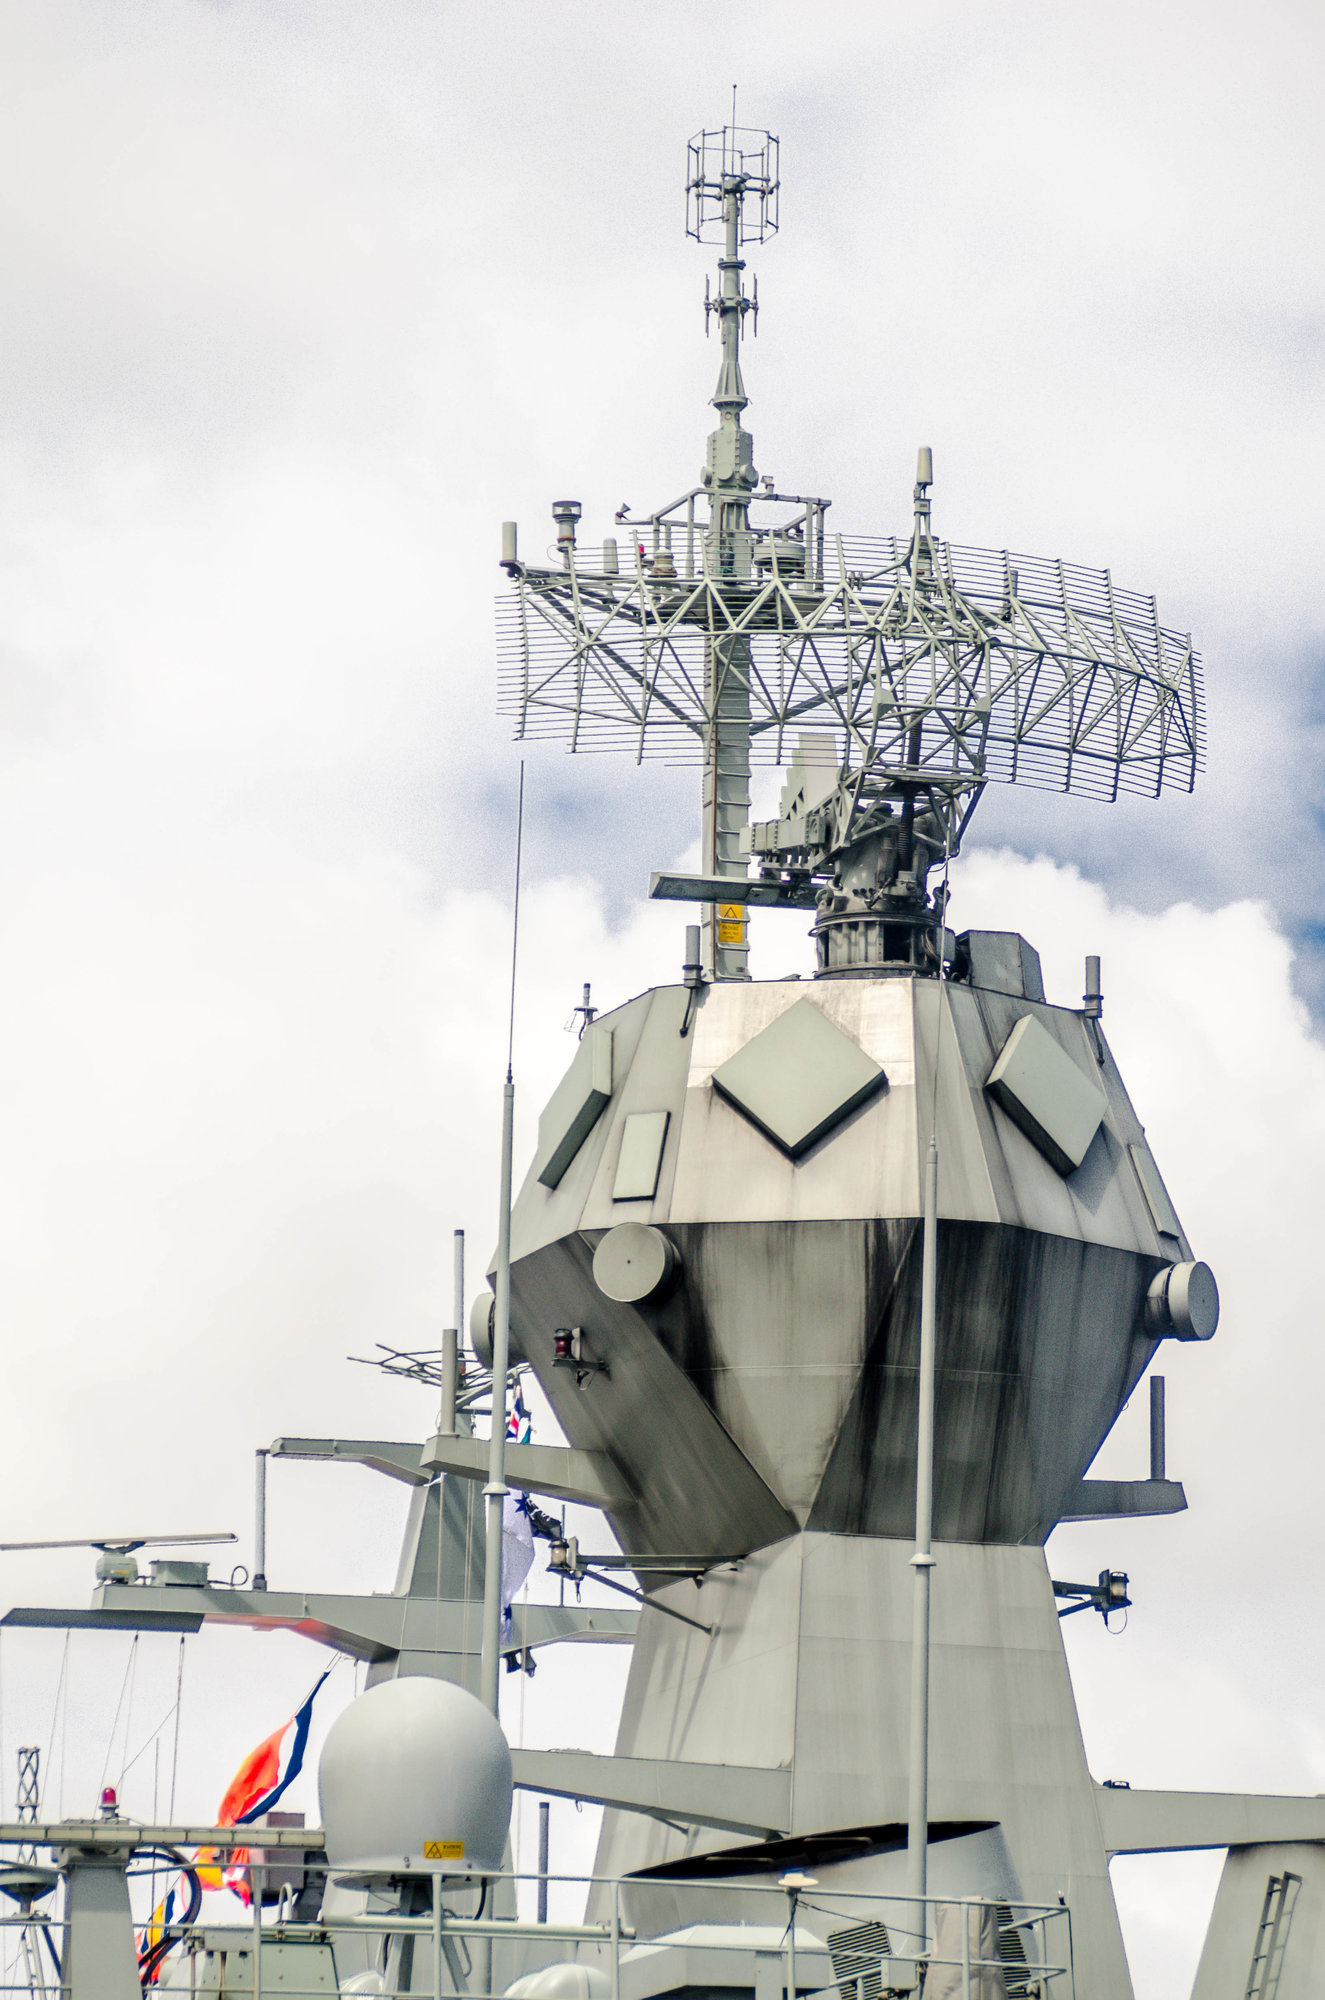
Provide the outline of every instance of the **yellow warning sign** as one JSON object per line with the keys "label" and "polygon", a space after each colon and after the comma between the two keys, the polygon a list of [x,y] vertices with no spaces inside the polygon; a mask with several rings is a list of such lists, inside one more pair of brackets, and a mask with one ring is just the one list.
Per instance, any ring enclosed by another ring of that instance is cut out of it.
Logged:
{"label": "yellow warning sign", "polygon": [[425,1860],[463,1860],[465,1851],[464,1841],[425,1841],[423,1851]]}
{"label": "yellow warning sign", "polygon": [[717,909],[717,940],[720,945],[743,945],[746,941],[743,905],[737,904],[718,904]]}

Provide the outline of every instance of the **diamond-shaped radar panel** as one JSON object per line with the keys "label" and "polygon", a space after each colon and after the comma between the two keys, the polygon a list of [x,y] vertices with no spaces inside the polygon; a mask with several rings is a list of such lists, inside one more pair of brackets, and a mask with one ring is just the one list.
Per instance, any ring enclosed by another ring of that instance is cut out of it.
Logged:
{"label": "diamond-shaped radar panel", "polygon": [[885,1072],[854,1040],[835,1026],[815,1004],[800,999],[714,1071],[713,1086],[792,1160],[797,1160],[886,1082]]}
{"label": "diamond-shaped radar panel", "polygon": [[990,1095],[1035,1144],[1061,1176],[1067,1176],[1080,1166],[1108,1107],[1103,1089],[1088,1077],[1033,1015],[1026,1015],[1016,1024],[1004,1045],[985,1085]]}

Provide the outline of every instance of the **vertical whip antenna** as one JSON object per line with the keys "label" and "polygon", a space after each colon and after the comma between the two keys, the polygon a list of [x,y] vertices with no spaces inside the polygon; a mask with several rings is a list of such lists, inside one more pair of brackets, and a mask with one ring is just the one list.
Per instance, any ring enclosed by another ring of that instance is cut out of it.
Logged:
{"label": "vertical whip antenna", "polygon": [[504,1501],[506,1497],[505,1468],[509,1353],[514,1100],[513,1057],[525,784],[524,762],[520,766],[516,828],[510,1000],[507,1059],[502,1114],[497,1258],[496,1262],[488,1480],[482,1492],[485,1504],[485,1559],[480,1670],[480,1698],[499,1720],[500,1653],[502,1616],[501,1588]]}
{"label": "vertical whip antenna", "polygon": [[714,491],[715,499],[743,504],[756,483],[748,438],[741,444],[740,414],[748,404],[739,357],[745,314],[758,311],[756,297],[744,292],[742,248],[749,242],[762,242],[777,232],[779,201],[779,141],[766,131],[732,125],[701,132],[689,144],[687,188],[687,233],[697,241],[719,246],[717,296],[706,287],[705,320],[718,316],[722,353],[718,381],[712,400],[723,422],[710,441],[704,484]]}

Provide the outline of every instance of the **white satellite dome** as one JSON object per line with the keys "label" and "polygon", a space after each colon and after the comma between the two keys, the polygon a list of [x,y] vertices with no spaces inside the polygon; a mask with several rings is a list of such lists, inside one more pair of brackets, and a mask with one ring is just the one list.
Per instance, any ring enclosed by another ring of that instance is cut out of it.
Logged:
{"label": "white satellite dome", "polygon": [[367,1691],[340,1714],[328,1734],[318,1767],[319,1801],[330,1866],[363,1877],[436,1872],[448,1862],[460,1869],[501,1869],[510,1819],[513,1781],[509,1748],[499,1724],[476,1698],[455,1684],[430,1678],[407,1677],[385,1682]]}
{"label": "white satellite dome", "polygon": [[506,2000],[605,2000],[611,1989],[610,1978],[598,1967],[574,1961],[561,1961],[518,1979],[506,1989]]}

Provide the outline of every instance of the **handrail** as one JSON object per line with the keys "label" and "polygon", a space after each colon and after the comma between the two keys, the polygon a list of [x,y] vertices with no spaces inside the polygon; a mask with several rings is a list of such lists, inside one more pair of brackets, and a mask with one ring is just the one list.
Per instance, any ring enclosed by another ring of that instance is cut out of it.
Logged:
{"label": "handrail", "polygon": [[[926,1895],[923,1939],[910,1933],[917,1905],[913,1895],[818,1885],[796,1891],[794,1935],[786,1918],[789,1890],[776,1880],[724,1884],[596,1875],[549,1875],[511,1870],[484,1876],[450,1866],[433,1877],[429,1906],[422,1911],[346,1910],[299,1922],[255,1898],[251,1918],[172,1927],[183,1949],[245,1954],[241,1991],[257,2000],[297,2000],[306,1976],[309,1994],[326,1992],[325,1977],[359,1939],[352,1966],[375,1960],[385,1977],[381,2000],[454,2000],[467,1939],[479,1948],[465,2000],[495,2000],[516,1972],[576,1959],[609,1974],[613,2000],[621,1994],[623,1969],[633,1950],[744,1954],[752,1963],[703,1975],[722,1985],[754,1986],[753,1956],[774,1951],[783,1963],[783,2000],[804,2000],[809,1993],[848,1995],[881,1975],[883,1988],[915,1993],[922,1969],[943,1966],[961,1975],[957,1991],[972,2000],[984,1989],[980,1974],[1010,1965],[980,1953],[980,1930],[964,1912],[994,1912],[1000,1942],[1015,1934],[1025,1955],[1010,1991],[1074,2000],[1070,1915],[1063,1905],[1014,1903],[992,1896]],[[262,1849],[317,1848],[319,1828],[139,1828],[123,1821],[0,1824],[0,1846],[18,1844],[127,1852],[135,1844],[235,1846],[260,1841]],[[578,1891],[611,1891],[608,1921],[533,1920],[519,1916],[464,1915],[446,1908],[444,1902],[481,1881],[519,1903],[519,1887],[547,1882]],[[619,1921],[622,1891],[638,1898],[656,1888],[683,1899],[664,1932]],[[67,1923],[32,1907],[0,1912],[0,1937],[47,1930],[63,1960]],[[0,1995],[43,1992],[49,2000],[95,2000],[75,1971],[72,1986],[46,1966],[44,1988],[0,1978]],[[385,1983],[408,1940],[433,1939],[433,1970],[421,1988],[417,1946],[405,1954],[414,1967],[408,1988]],[[867,1918],[877,1925],[874,1971],[844,1966],[845,1932],[857,1954]],[[710,1914],[714,1890],[724,1888],[746,1905],[740,1922],[714,1921]],[[517,1946],[494,1981],[488,1966],[494,1940]],[[305,1872],[333,1880],[340,1871],[320,1858],[305,1863]],[[773,1898],[767,1925],[748,1909],[751,1896]],[[270,1988],[262,1978],[263,1959],[282,1947]],[[308,1952],[307,1975],[291,1957],[291,1947]],[[260,1889],[264,1867],[254,1862],[250,1873]],[[693,1894],[696,1914],[684,1916],[684,1901]]]}

